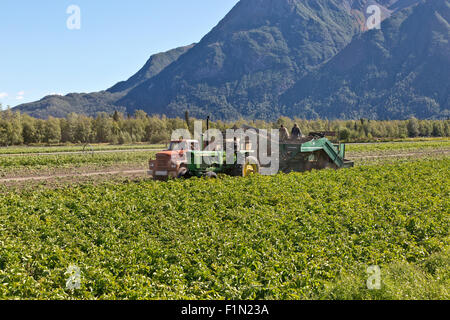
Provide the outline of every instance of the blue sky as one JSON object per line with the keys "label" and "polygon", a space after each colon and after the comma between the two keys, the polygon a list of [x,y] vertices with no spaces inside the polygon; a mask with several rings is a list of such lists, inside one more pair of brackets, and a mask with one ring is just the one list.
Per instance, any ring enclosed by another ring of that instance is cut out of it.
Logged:
{"label": "blue sky", "polygon": [[[72,92],[89,92],[103,90],[129,77],[145,64],[150,55],[177,47],[197,42],[218,23],[239,0],[132,0],[126,1],[112,0],[41,0],[37,1],[23,0],[0,0],[0,101],[5,109],[6,105],[14,106],[23,103],[37,100],[48,94],[66,94]],[[67,21],[71,15],[66,12],[70,5],[76,5],[80,8],[81,28],[77,30],[68,30]]]}

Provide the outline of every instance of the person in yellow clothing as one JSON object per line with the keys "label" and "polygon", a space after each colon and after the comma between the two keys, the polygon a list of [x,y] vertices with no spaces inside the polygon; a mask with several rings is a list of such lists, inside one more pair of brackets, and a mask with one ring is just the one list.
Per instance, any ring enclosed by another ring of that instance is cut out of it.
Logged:
{"label": "person in yellow clothing", "polygon": [[280,139],[281,141],[285,141],[289,139],[289,132],[287,128],[282,125],[281,126],[279,130],[280,134]]}

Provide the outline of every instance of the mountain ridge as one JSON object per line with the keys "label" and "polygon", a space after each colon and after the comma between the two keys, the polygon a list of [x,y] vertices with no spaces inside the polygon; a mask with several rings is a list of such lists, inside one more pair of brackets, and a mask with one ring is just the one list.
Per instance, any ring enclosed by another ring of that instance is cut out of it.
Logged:
{"label": "mountain ridge", "polygon": [[[350,90],[354,94],[359,91],[354,88],[341,87],[329,82],[313,82],[325,77],[322,73],[334,63],[342,67],[360,61],[346,53],[352,50],[361,51],[364,57],[367,53],[363,48],[352,49],[367,34],[376,34],[388,40],[391,35],[408,34],[408,28],[418,28],[414,23],[393,25],[389,20],[396,21],[396,16],[412,15],[412,8],[419,4],[429,3],[433,0],[241,0],[199,43],[185,47],[179,52],[164,53],[160,59],[166,63],[155,64],[155,73],[146,74],[152,64],[152,57],[141,70],[127,80],[99,93],[83,96],[89,103],[77,101],[76,94],[66,96],[63,107],[59,106],[57,101],[48,101],[56,97],[44,98],[38,102],[20,106],[16,109],[44,117],[46,114],[59,115],[73,111],[93,115],[99,111],[111,112],[115,110],[131,113],[141,109],[150,114],[164,114],[171,117],[182,115],[188,109],[192,116],[202,118],[210,114],[217,119],[231,120],[242,117],[250,119],[272,119],[282,115],[312,118],[317,116],[330,118],[366,116],[370,118],[384,117],[393,118],[413,115],[431,117],[445,116],[449,100],[441,99],[428,107],[430,113],[415,112],[419,107],[387,105],[384,115],[378,100],[370,100],[375,106],[367,106],[367,100],[360,105],[351,101],[350,108],[324,106],[323,100],[328,97],[314,96],[321,84],[325,92]],[[367,31],[364,21],[368,17],[367,6],[377,4],[381,9],[385,32],[376,30]],[[374,48],[378,55],[371,55],[384,65],[388,58],[379,53],[393,54],[403,49],[397,46],[393,52],[387,42],[366,41],[365,44]],[[436,32],[444,43],[448,19],[433,19],[435,25],[427,27],[429,37],[435,37]],[[408,103],[420,103],[420,99],[416,101],[406,99],[411,93],[412,83],[402,79],[405,86],[394,99]],[[421,71],[415,82],[426,83],[431,75]],[[433,57],[445,56],[445,46],[434,46],[435,53]],[[434,70],[441,79],[446,79],[446,70]],[[433,99],[426,90],[421,93],[423,99]],[[391,64],[394,69],[403,65],[400,60],[396,60],[399,66]],[[347,78],[342,74],[337,83],[341,83]],[[447,5],[449,0],[437,0]],[[101,107],[94,107],[99,100]],[[312,92],[304,92],[310,87]],[[292,92],[301,86],[297,93]],[[409,50],[403,43],[404,50]],[[369,73],[368,69],[360,70]]]}
{"label": "mountain ridge", "polygon": [[73,112],[82,114],[93,115],[99,112],[106,112],[110,113],[114,111],[127,112],[124,106],[117,105],[117,101],[128,93],[132,89],[144,81],[155,76],[171,63],[175,61],[183,54],[192,48],[196,44],[180,47],[152,55],[141,69],[127,80],[119,82],[110,88],[102,91],[89,93],[70,93],[64,96],[56,95],[47,96],[38,101],[20,105],[14,108],[15,109],[33,116],[41,118],[45,118],[49,115],[56,117],[63,117]]}
{"label": "mountain ridge", "polygon": [[205,36],[198,44],[179,60],[161,72],[158,76],[143,83],[118,102],[126,106],[129,112],[139,109],[149,110],[145,106],[151,103],[152,114],[164,111],[167,116],[175,116],[181,112],[180,105],[189,109],[193,115],[204,117],[213,111],[216,117],[227,119],[236,118],[241,116],[253,118],[269,118],[273,103],[280,94],[293,85],[298,76],[307,72],[311,68],[330,58],[351,41],[352,36],[358,32],[358,26],[353,18],[337,0],[241,0],[210,33]]}

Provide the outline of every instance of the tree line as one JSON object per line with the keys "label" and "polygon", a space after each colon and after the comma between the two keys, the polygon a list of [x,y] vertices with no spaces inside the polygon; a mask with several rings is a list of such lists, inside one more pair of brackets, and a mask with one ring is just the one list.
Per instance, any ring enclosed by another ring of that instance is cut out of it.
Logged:
{"label": "tree line", "polygon": [[[186,113],[186,118],[168,118],[164,116],[151,116],[142,111],[136,111],[134,115],[127,115],[117,112],[111,114],[99,112],[95,118],[73,113],[64,118],[56,118],[40,119],[8,109],[0,112],[0,146],[44,144],[79,143],[103,143],[118,144],[141,143],[167,143],[170,139],[173,129],[188,128],[193,131],[194,121]],[[290,129],[297,123],[304,134],[314,131],[337,131],[340,140],[350,142],[359,142],[412,137],[450,137],[450,120],[420,120],[413,118],[406,120],[380,121],[363,119],[357,120],[313,120],[293,119],[282,117],[273,122],[260,120],[251,121],[242,119],[234,122],[216,121],[210,122],[210,127],[223,130],[244,125],[265,129],[278,128],[282,125]]]}

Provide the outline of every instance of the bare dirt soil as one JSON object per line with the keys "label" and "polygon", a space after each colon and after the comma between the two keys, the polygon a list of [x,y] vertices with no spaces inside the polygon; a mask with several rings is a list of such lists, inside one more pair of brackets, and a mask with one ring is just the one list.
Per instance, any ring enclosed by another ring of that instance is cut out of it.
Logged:
{"label": "bare dirt soil", "polygon": [[348,156],[351,160],[372,159],[391,158],[413,157],[414,158],[419,157],[439,155],[450,155],[450,149],[440,149],[438,150],[430,150],[408,151],[398,151],[392,152],[394,151],[379,152],[349,153]]}
{"label": "bare dirt soil", "polygon": [[64,182],[66,183],[70,182],[77,183],[90,181],[97,182],[112,180],[119,178],[121,179],[126,178],[126,179],[145,178],[147,177],[147,170],[146,166],[138,165],[119,165],[97,168],[91,165],[91,166],[77,168],[50,170],[48,169],[35,172],[31,174],[26,174],[22,175],[18,172],[2,178],[0,180],[1,185],[11,186],[43,184],[51,184]]}
{"label": "bare dirt soil", "polygon": [[163,151],[163,149],[121,149],[117,150],[101,150],[89,151],[91,150],[83,151],[68,151],[54,152],[32,153],[22,153],[4,154],[0,154],[0,157],[8,157],[31,156],[44,156],[71,155],[92,154],[119,153],[142,152],[156,152]]}

